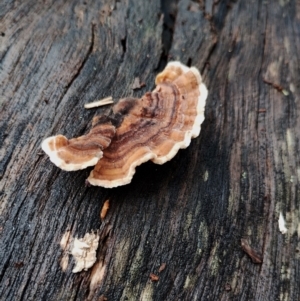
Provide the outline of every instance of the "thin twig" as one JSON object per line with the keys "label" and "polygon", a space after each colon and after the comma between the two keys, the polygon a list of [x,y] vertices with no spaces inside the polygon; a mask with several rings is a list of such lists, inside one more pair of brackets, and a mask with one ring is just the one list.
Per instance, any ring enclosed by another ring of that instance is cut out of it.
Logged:
{"label": "thin twig", "polygon": [[110,104],[114,103],[113,102],[111,95],[110,97],[105,98],[97,101],[85,104],[84,107],[87,109],[98,107]]}

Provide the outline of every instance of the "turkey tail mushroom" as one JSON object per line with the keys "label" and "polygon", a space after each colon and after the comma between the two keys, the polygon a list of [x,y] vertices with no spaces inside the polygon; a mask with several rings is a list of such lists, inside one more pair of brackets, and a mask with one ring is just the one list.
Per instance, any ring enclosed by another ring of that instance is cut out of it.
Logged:
{"label": "turkey tail mushroom", "polygon": [[75,170],[96,165],[87,180],[92,185],[112,188],[130,183],[135,172],[136,167],[145,162],[151,160],[157,164],[162,164],[172,159],[180,149],[188,147],[192,139],[199,135],[204,116],[205,105],[208,92],[202,81],[199,71],[194,67],[190,68],[178,62],[170,62],[166,67],[156,78],[156,87],[152,92],[148,92],[141,98],[129,98],[121,99],[113,108],[109,121],[100,117],[101,123],[93,127],[87,135],[69,140],[61,135],[48,138],[43,142],[42,147],[54,164],[65,170]]}

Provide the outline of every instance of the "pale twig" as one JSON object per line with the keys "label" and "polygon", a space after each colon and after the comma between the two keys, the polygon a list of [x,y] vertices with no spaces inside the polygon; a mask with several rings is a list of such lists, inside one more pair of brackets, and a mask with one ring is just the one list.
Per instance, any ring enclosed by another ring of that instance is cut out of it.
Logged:
{"label": "pale twig", "polygon": [[110,97],[105,98],[97,101],[85,104],[84,107],[87,109],[98,107],[110,104],[114,103],[113,102],[111,95]]}

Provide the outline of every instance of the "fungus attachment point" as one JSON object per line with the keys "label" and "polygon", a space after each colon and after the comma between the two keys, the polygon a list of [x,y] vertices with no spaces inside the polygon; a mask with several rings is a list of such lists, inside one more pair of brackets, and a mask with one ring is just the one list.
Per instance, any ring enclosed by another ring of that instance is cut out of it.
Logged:
{"label": "fungus attachment point", "polygon": [[[111,142],[104,145],[94,154],[95,146],[92,142],[98,135],[90,135],[95,128],[95,126],[88,135],[79,138],[85,151],[92,153],[91,158],[81,159],[82,168],[93,165],[98,157],[97,163],[87,180],[92,185],[112,188],[130,183],[138,165],[150,160],[157,164],[162,164],[172,159],[180,149],[188,147],[192,139],[199,135],[204,116],[205,104],[208,92],[202,81],[199,71],[194,67],[190,68],[178,62],[170,62],[166,67],[156,78],[156,88],[151,92],[147,92],[141,99],[129,98],[121,99],[113,108],[111,115],[102,126],[114,125],[115,131],[113,135],[107,133],[101,136],[103,140]],[[51,161],[63,169],[66,160],[64,157],[64,164],[57,164],[56,159],[65,149],[58,150],[52,146],[50,153],[43,148],[50,157]],[[80,155],[77,151],[75,158],[79,160]],[[100,151],[103,151],[103,157],[101,158]],[[50,145],[48,141],[45,145]],[[72,147],[72,156],[74,152]]]}

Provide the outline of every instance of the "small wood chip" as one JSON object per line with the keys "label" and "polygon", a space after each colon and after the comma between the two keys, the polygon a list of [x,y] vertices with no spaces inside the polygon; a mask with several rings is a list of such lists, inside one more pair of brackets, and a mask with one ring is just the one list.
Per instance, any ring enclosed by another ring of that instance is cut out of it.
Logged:
{"label": "small wood chip", "polygon": [[283,216],[281,212],[280,213],[278,222],[279,224],[279,229],[282,234],[286,234],[288,230],[286,227],[286,223]]}
{"label": "small wood chip", "polygon": [[163,271],[166,267],[166,263],[162,263],[161,266],[160,266],[158,271],[159,273]]}
{"label": "small wood chip", "polygon": [[139,78],[137,76],[134,80],[132,87],[133,90],[136,90],[141,88],[145,86],[146,86],[144,82],[141,83]]}
{"label": "small wood chip", "polygon": [[106,200],[103,205],[102,209],[101,210],[100,216],[102,220],[104,219],[108,211],[109,207],[109,200]]}
{"label": "small wood chip", "polygon": [[244,252],[251,258],[253,263],[262,263],[262,256],[251,247],[246,239],[241,239],[241,246]]}
{"label": "small wood chip", "polygon": [[289,94],[289,93],[286,89],[282,89],[282,93],[286,96],[290,95]]}
{"label": "small wood chip", "polygon": [[226,283],[225,286],[225,290],[227,291],[231,291],[232,289],[231,285],[229,284],[231,283]]}
{"label": "small wood chip", "polygon": [[98,107],[110,104],[114,103],[113,102],[111,95],[110,97],[105,98],[97,101],[85,104],[84,107],[87,109]]}
{"label": "small wood chip", "polygon": [[156,275],[152,273],[151,272],[149,276],[152,282],[153,281],[158,281],[159,279],[160,278]]}

